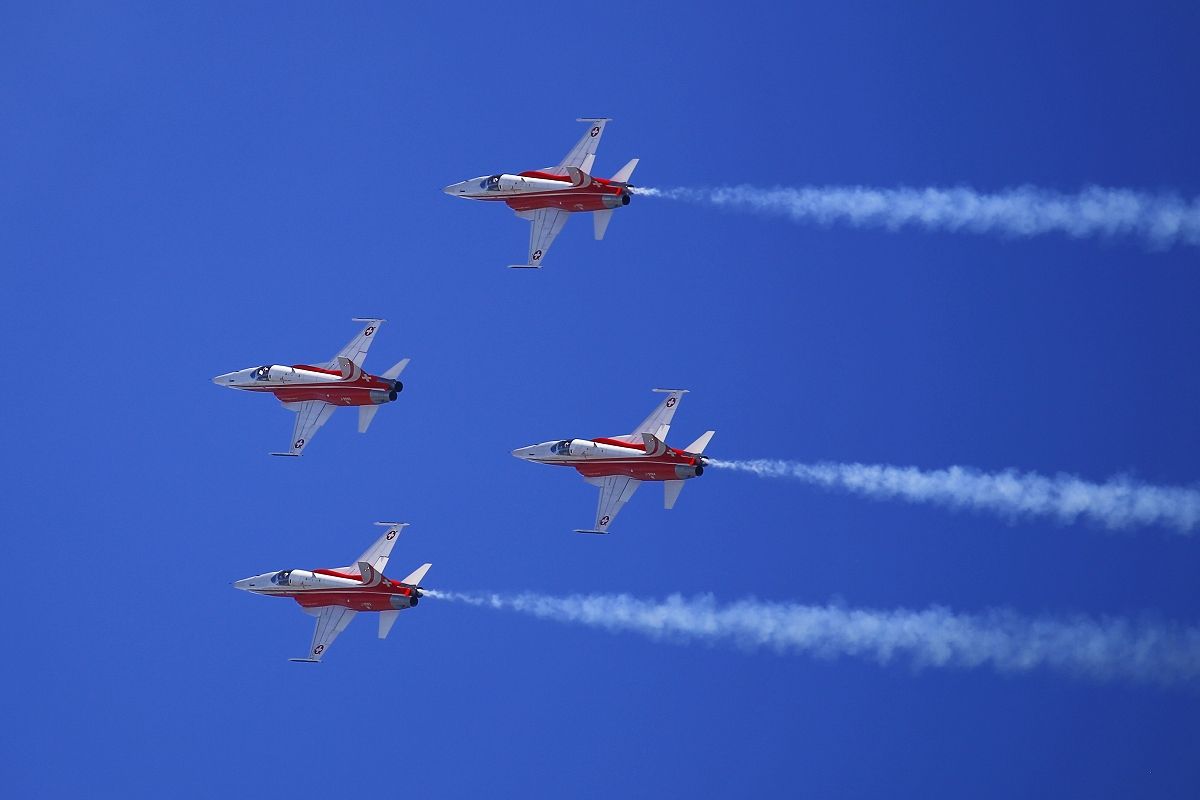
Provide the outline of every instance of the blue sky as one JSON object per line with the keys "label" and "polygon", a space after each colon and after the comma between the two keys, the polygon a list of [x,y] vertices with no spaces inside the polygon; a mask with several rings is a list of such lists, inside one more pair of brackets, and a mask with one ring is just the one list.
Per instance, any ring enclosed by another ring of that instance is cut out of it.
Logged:
{"label": "blue sky", "polygon": [[[234,592],[230,581],[270,569],[345,564],[374,537],[374,519],[409,520],[389,572],[431,561],[430,586],[467,590],[693,595],[868,606],[1196,620],[1200,542],[1159,528],[1121,531],[882,502],[728,472],[705,474],[666,512],[655,486],[636,495],[606,538],[570,534],[593,519],[595,491],[574,476],[514,460],[511,448],[556,437],[623,434],[654,406],[653,386],[688,387],[670,438],[680,446],[711,426],[714,456],[1017,469],[1190,486],[1197,480],[1197,248],[1150,249],[1135,239],[1024,238],[814,225],[638,197],[595,243],[587,220],[571,220],[540,272],[504,269],[525,254],[528,226],[503,209],[445,198],[440,187],[474,175],[553,164],[581,134],[576,116],[613,116],[596,163],[601,176],[640,156],[635,182],[650,186],[775,185],[968,186],[987,192],[1027,184],[1070,193],[1090,184],[1199,195],[1196,11],[1191,5],[1004,3],[906,8],[608,4],[592,6],[482,4],[428,9],[383,4],[9,5],[0,12],[1,327],[13,374],[50,375],[51,381],[9,383],[2,514],[10,582],[0,773],[13,796],[180,796],[337,786],[459,797],[483,795],[1196,796],[1196,690],[1094,682],[1047,671],[1008,675],[674,644],[433,601],[402,617],[387,642],[376,641],[373,620],[356,620],[317,669],[287,663],[308,644],[312,622],[291,603]],[[380,370],[407,355],[406,392],[359,437],[352,414],[337,413],[302,460],[269,459],[288,439],[293,419],[272,400],[217,390],[210,376],[260,363],[328,359],[354,332],[351,316],[388,317],[366,365]]]}

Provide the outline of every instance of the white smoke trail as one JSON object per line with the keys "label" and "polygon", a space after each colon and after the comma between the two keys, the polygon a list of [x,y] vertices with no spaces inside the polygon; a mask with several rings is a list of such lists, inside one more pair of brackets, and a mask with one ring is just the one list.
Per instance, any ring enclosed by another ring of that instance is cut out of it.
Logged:
{"label": "white smoke trail", "polygon": [[906,227],[978,233],[991,233],[1025,237],[1058,232],[1076,238],[1099,236],[1135,236],[1158,249],[1177,244],[1200,246],[1200,198],[1189,200],[1173,194],[1151,194],[1125,189],[1090,187],[1070,195],[1029,186],[984,194],[969,188],[876,188],[860,186],[813,186],[765,188],[743,185],[707,188],[633,188],[637,194],[790,217],[794,221],[831,225],[837,223],[894,230]]}
{"label": "white smoke trail", "polygon": [[1160,684],[1196,683],[1200,678],[1200,629],[1153,623],[1137,624],[1125,618],[1024,617],[1002,610],[977,615],[957,614],[945,608],[881,610],[764,602],[749,598],[719,607],[711,595],[687,598],[675,594],[661,601],[640,599],[624,594],[613,595],[467,594],[425,590],[427,595],[456,602],[516,612],[564,623],[575,623],[616,632],[627,631],[670,641],[736,644],[748,649],[766,648],[777,652],[807,654],[825,658],[855,655],[885,664],[901,657],[917,667],[973,668],[986,666],[1003,673],[1022,673],[1037,669],[1050,669],[1099,680],[1123,679]]}
{"label": "white smoke trail", "polygon": [[956,508],[992,511],[1014,516],[1050,516],[1067,523],[1082,519],[1094,521],[1110,529],[1159,524],[1190,535],[1200,523],[1200,491],[1194,488],[1153,486],[1120,477],[1098,485],[1065,473],[1053,477],[1013,471],[987,473],[959,466],[927,471],[911,467],[849,463],[805,463],[776,460],[723,461],[714,459],[707,462],[712,467],[745,471],[763,477],[792,478],[823,487],[840,489],[873,498],[898,498],[919,503],[930,503]]}

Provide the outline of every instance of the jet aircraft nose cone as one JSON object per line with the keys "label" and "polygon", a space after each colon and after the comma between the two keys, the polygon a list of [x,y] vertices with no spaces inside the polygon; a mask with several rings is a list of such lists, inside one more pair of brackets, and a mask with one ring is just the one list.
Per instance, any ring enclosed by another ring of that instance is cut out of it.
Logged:
{"label": "jet aircraft nose cone", "polygon": [[232,587],[242,590],[249,590],[255,586],[255,582],[253,578],[247,578],[236,581],[232,583]]}
{"label": "jet aircraft nose cone", "polygon": [[466,193],[470,182],[466,181],[463,181],[444,187],[443,192],[449,195],[454,196]]}
{"label": "jet aircraft nose cone", "polygon": [[212,378],[212,382],[217,385],[227,386],[233,383],[237,373],[225,373]]}

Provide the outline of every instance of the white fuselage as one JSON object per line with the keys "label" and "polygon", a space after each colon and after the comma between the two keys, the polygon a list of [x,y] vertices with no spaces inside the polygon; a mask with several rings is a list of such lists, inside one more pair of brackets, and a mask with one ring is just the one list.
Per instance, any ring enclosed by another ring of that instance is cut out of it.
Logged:
{"label": "white fuselage", "polygon": [[283,386],[334,383],[345,380],[340,374],[333,374],[285,365],[269,365],[246,369],[217,376],[212,379],[215,384],[230,388],[256,390],[274,388]]}
{"label": "white fuselage", "polygon": [[598,442],[586,439],[572,439],[546,442],[513,450],[511,455],[525,460],[543,463],[567,463],[580,461],[619,460],[645,458],[647,454],[644,450],[633,446],[622,446]]}
{"label": "white fuselage", "polygon": [[469,199],[496,200],[530,194],[539,194],[572,190],[579,186],[571,181],[538,178],[507,174],[490,176],[483,176],[447,186],[443,191],[450,195]]}
{"label": "white fuselage", "polygon": [[360,579],[315,573],[307,570],[293,569],[266,573],[234,582],[234,587],[260,594],[291,593],[299,590],[312,589],[335,589],[358,588],[364,586]]}

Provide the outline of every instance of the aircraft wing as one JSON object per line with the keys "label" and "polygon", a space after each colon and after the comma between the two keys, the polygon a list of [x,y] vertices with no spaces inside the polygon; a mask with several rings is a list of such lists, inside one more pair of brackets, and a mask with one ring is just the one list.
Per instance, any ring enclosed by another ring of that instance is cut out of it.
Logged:
{"label": "aircraft wing", "polygon": [[308,656],[304,658],[288,660],[295,661],[319,662],[331,644],[353,619],[357,612],[341,606],[327,606],[316,610],[307,612],[317,617],[316,625]]}
{"label": "aircraft wing", "polygon": [[528,267],[540,267],[542,259],[561,230],[568,218],[568,212],[553,208],[542,208],[528,214],[521,214],[531,220],[531,226],[528,262],[524,265],[513,265]]}
{"label": "aircraft wing", "polygon": [[296,413],[291,449],[287,452],[274,453],[271,455],[299,456],[319,428],[324,425],[335,409],[334,405],[317,400],[283,403],[284,407]]}
{"label": "aircraft wing", "polygon": [[639,441],[641,433],[649,433],[660,440],[665,441],[674,415],[682,396],[687,390],[656,389],[653,391],[665,393],[668,395],[644,421],[637,426],[629,437],[619,437],[631,441]]}
{"label": "aircraft wing", "polygon": [[640,484],[638,480],[625,476],[609,476],[602,479],[594,479],[588,481],[600,487],[600,495],[594,528],[590,530],[577,529],[576,532],[585,533],[607,533],[609,526],[621,509],[632,496]]}
{"label": "aircraft wing", "polygon": [[556,167],[547,168],[546,171],[558,174],[566,174],[566,167],[575,167],[590,175],[592,170],[598,145],[607,122],[612,120],[605,118],[581,118],[576,121],[590,123],[588,128],[578,142]]}
{"label": "aircraft wing", "polygon": [[321,366],[330,369],[339,369],[338,358],[345,358],[361,367],[370,346],[378,329],[386,320],[374,318],[354,318],[354,321],[364,323],[364,326],[357,335],[330,360]]}
{"label": "aircraft wing", "polygon": [[376,523],[376,525],[387,527],[386,531],[349,566],[343,569],[351,574],[359,574],[358,563],[367,563],[380,573],[384,572],[397,537],[409,523]]}

